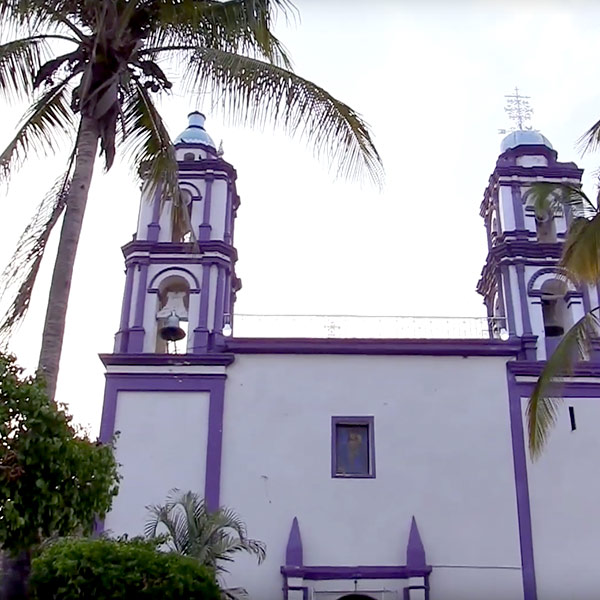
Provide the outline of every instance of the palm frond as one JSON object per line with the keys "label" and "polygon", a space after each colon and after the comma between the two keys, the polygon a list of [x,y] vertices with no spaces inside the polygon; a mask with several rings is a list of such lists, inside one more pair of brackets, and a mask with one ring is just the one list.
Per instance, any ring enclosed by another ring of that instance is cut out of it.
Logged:
{"label": "palm frond", "polygon": [[17,134],[0,155],[0,179],[7,180],[26,158],[31,150],[40,155],[44,153],[56,151],[65,139],[72,139],[75,133],[75,119],[69,103],[69,77],[46,91],[37,99],[24,116]]}
{"label": "palm frond", "polygon": [[73,152],[70,158],[65,174],[59,178],[39,205],[35,215],[24,231],[20,238],[15,251],[0,277],[0,300],[4,300],[14,289],[14,294],[10,302],[6,313],[0,325],[0,347],[6,347],[15,330],[26,315],[30,302],[33,289],[51,232],[58,221],[64,209],[72,174],[75,153]]}
{"label": "palm frond", "polygon": [[528,423],[528,436],[530,455],[534,459],[539,456],[547,440],[550,431],[556,422],[558,411],[562,402],[559,378],[571,373],[575,362],[589,357],[592,346],[592,340],[598,337],[600,323],[598,317],[600,306],[588,313],[572,327],[565,334],[551,356],[547,361],[537,381],[527,406],[526,412]]}
{"label": "palm frond", "polygon": [[278,11],[286,17],[293,13],[293,5],[285,0],[230,0],[222,2],[198,2],[194,0],[183,0],[177,3],[161,3],[155,29],[150,35],[146,43],[149,53],[154,48],[180,44],[197,47],[209,48],[261,58],[286,68],[291,68],[291,62],[284,47],[272,31],[273,19]]}
{"label": "palm frond", "polygon": [[173,203],[172,217],[174,230],[189,231],[194,235],[191,225],[189,212],[182,200],[179,188],[178,168],[174,147],[163,121],[154,104],[147,90],[138,79],[134,78],[130,90],[124,101],[122,114],[123,130],[123,149],[131,158],[132,164],[137,167],[147,187],[148,197],[153,197],[160,189],[162,202],[170,198]]}
{"label": "palm frond", "polygon": [[254,59],[214,49],[208,50],[200,49],[190,56],[186,82],[188,87],[198,93],[211,92],[214,105],[220,106],[234,124],[265,126],[268,121],[307,142],[312,147],[317,158],[324,158],[339,176],[352,179],[367,176],[378,185],[382,185],[383,175],[382,161],[372,141],[368,126],[353,109],[331,96],[327,91],[283,68]]}
{"label": "palm frond", "polygon": [[0,45],[0,92],[6,101],[19,100],[29,96],[34,90],[34,77],[50,52],[49,44],[44,35],[16,40]]}
{"label": "palm frond", "polygon": [[596,283],[600,277],[600,212],[590,219],[581,217],[573,221],[569,229],[563,250],[560,265],[570,273],[575,280],[586,283]]}
{"label": "palm frond", "polygon": [[600,121],[598,121],[593,125],[581,136],[577,142],[578,147],[582,153],[592,152],[598,149],[600,145]]}
{"label": "palm frond", "polygon": [[571,210],[572,215],[576,218],[590,216],[597,212],[597,208],[583,191],[580,187],[570,184],[561,184],[545,182],[538,182],[531,185],[527,191],[524,199],[529,205],[533,206],[536,216],[542,216],[548,212],[553,215],[560,214],[562,208],[567,208]]}

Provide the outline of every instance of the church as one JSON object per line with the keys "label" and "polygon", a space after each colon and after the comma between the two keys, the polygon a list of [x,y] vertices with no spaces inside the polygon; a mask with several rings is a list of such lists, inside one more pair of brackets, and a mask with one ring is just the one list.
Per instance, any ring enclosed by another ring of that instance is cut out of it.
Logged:
{"label": "church", "polygon": [[560,161],[549,140],[534,130],[516,130],[506,136],[484,191],[480,212],[487,233],[488,251],[477,288],[488,310],[482,335],[429,338],[408,335],[394,338],[322,336],[236,335],[235,301],[242,284],[236,273],[235,220],[240,205],[234,167],[226,161],[205,129],[205,116],[195,111],[175,143],[182,197],[189,213],[189,227],[173,226],[171,200],[142,192],[136,235],[123,248],[126,276],[122,311],[113,353],[100,356],[107,370],[100,439],[107,442],[119,431],[116,452],[122,475],[121,489],[102,527],[114,534],[142,534],[149,504],[163,503],[170,488],[197,491],[211,508],[226,506],[235,510],[247,524],[249,535],[267,543],[267,559],[261,564],[241,554],[229,568],[226,585],[245,587],[253,600],[584,600],[597,593],[600,546],[600,478],[595,476],[600,448],[600,358],[581,364],[564,383],[565,404],[543,456],[532,463],[527,449],[525,406],[545,360],[565,331],[600,301],[600,287],[577,287],[557,267],[571,213],[536,215],[526,192],[532,182],[580,183],[582,172],[574,163]]}

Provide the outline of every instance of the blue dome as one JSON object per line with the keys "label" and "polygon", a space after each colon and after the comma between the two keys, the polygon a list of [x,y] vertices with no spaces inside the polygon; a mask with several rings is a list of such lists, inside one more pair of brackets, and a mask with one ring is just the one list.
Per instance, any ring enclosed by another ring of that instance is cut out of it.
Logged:
{"label": "blue dome", "polygon": [[540,145],[545,146],[550,149],[554,149],[549,140],[539,132],[531,130],[518,130],[510,133],[501,141],[501,151],[504,152],[510,149],[525,145]]}
{"label": "blue dome", "polygon": [[188,126],[175,140],[175,145],[182,144],[203,144],[216,149],[216,147],[212,139],[204,129],[205,117],[202,113],[195,111],[188,115],[189,122]]}

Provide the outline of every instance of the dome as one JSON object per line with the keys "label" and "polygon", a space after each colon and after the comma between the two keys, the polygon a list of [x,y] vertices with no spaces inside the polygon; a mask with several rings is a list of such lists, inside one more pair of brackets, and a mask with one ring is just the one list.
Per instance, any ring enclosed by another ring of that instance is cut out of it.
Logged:
{"label": "dome", "polygon": [[540,145],[545,146],[550,149],[554,149],[549,140],[539,132],[531,130],[518,130],[510,133],[501,141],[501,151],[504,152],[510,149],[525,145]]}
{"label": "dome", "polygon": [[216,147],[212,139],[204,129],[205,117],[202,113],[195,111],[188,115],[189,122],[187,127],[175,140],[175,145],[180,144],[203,144],[216,149]]}

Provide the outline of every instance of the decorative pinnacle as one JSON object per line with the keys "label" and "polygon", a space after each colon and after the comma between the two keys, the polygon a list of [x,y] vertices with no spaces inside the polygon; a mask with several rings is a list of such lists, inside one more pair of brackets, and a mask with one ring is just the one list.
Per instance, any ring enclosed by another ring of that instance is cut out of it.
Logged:
{"label": "decorative pinnacle", "polygon": [[530,107],[529,102],[530,97],[521,95],[517,86],[515,89],[515,93],[510,95],[505,95],[507,102],[505,110],[511,120],[516,125],[511,128],[511,130],[531,130],[532,128],[530,124],[525,125],[524,123],[530,121],[534,110]]}

